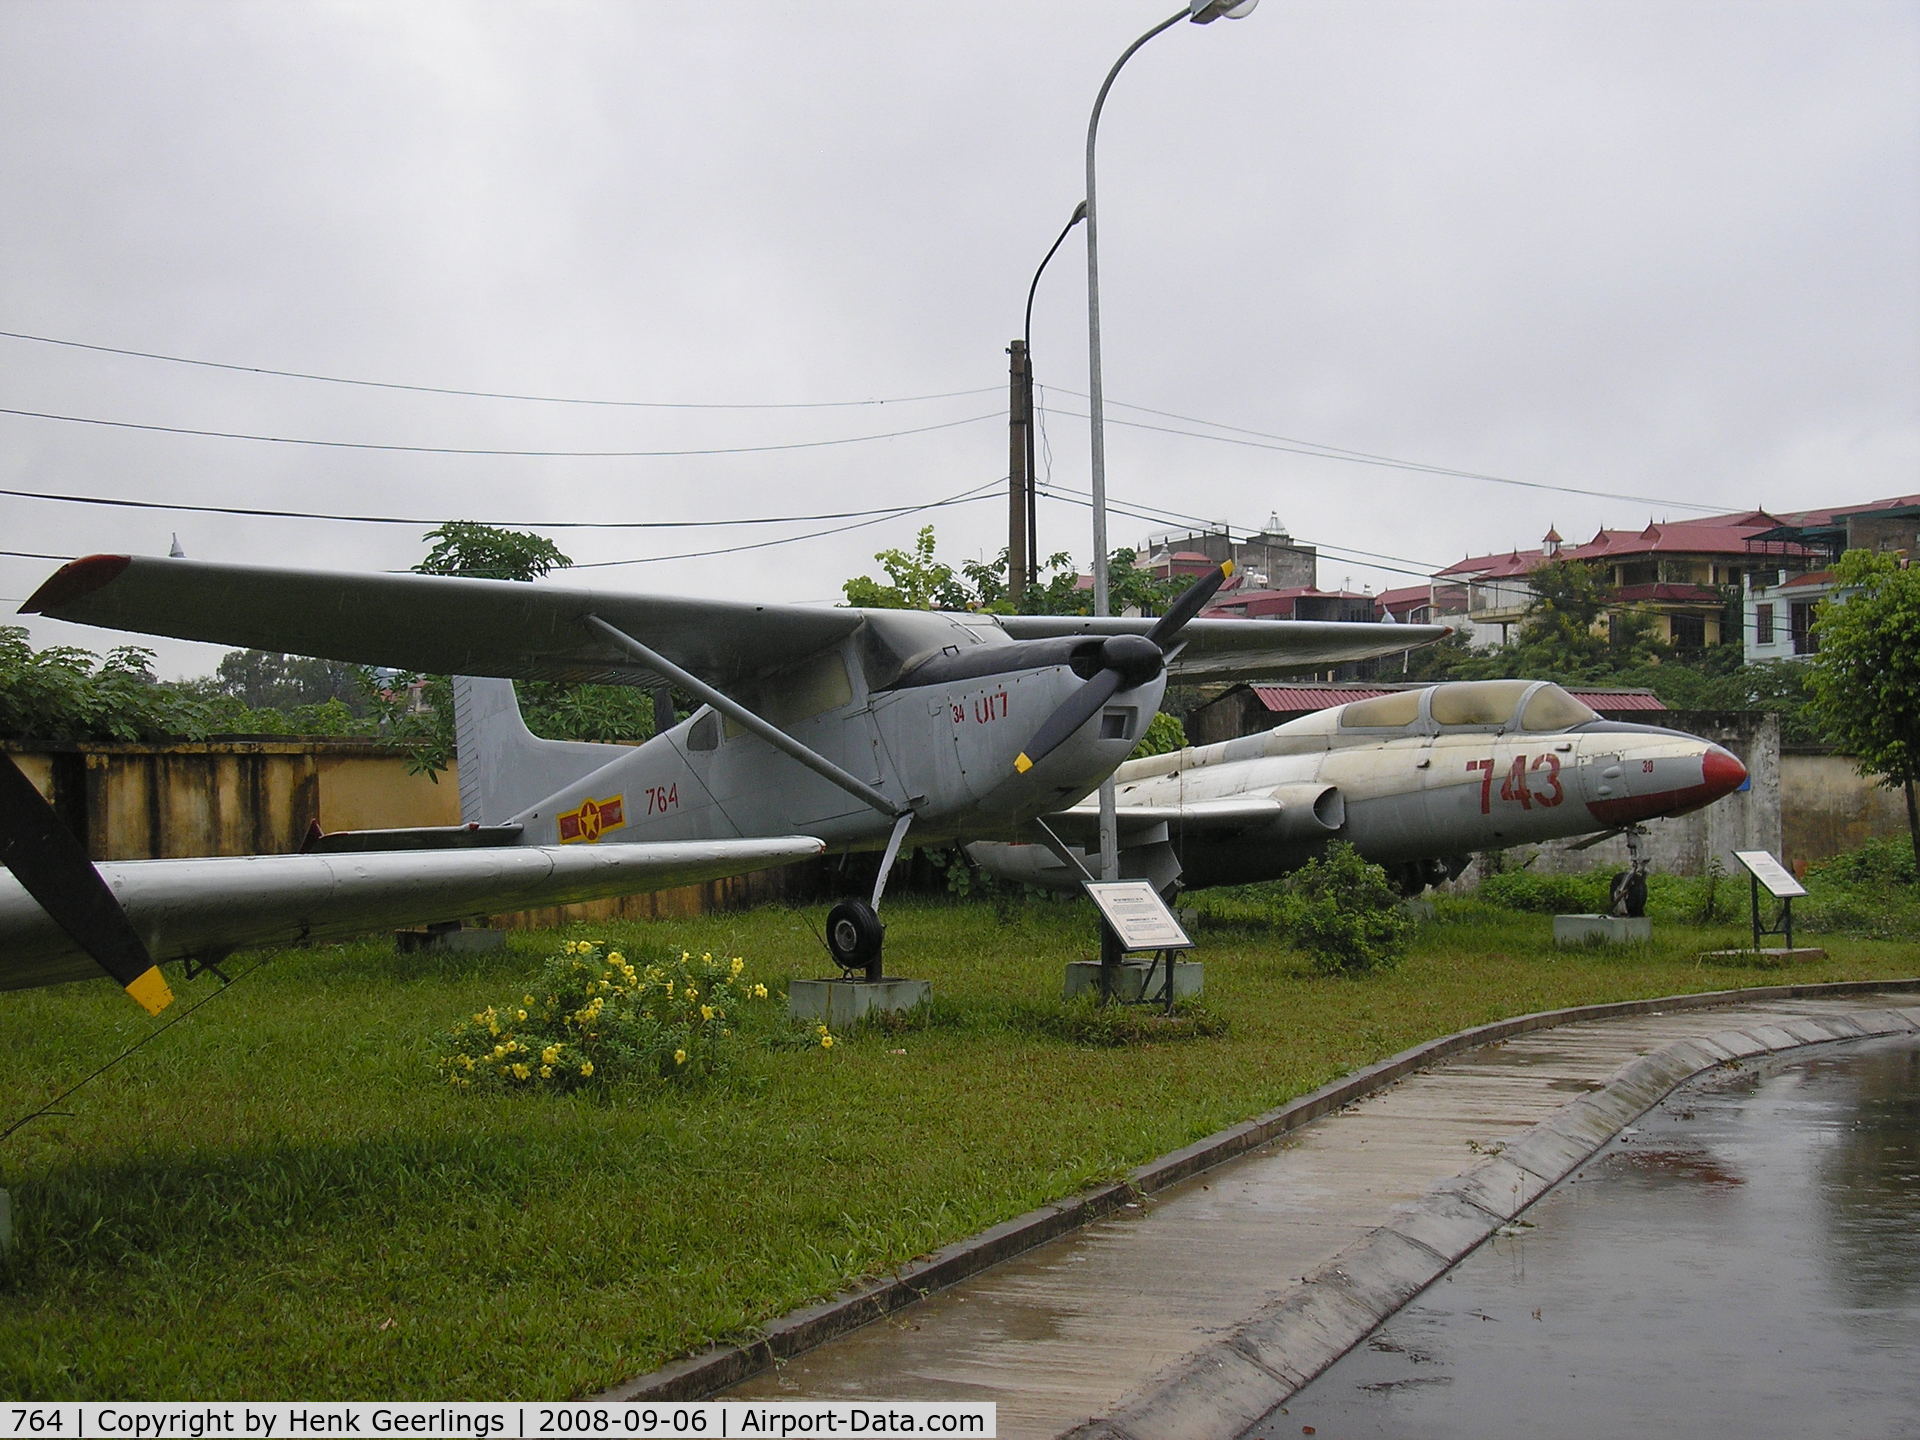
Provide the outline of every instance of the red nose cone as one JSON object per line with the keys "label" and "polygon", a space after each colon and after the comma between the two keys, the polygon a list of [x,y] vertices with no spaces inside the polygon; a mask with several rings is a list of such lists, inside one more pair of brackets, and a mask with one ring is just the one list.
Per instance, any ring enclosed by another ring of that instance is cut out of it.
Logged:
{"label": "red nose cone", "polygon": [[1723,748],[1715,746],[1708,749],[1703,759],[1703,785],[1710,798],[1718,798],[1741,788],[1749,778],[1747,769],[1739,759]]}

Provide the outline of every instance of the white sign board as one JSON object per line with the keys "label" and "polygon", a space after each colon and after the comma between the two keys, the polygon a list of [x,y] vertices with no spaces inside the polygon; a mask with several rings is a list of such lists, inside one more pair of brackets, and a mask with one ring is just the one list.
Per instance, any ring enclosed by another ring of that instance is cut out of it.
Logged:
{"label": "white sign board", "polygon": [[1785,899],[1804,896],[1809,893],[1776,858],[1766,851],[1735,851],[1734,856],[1775,898]]}
{"label": "white sign board", "polygon": [[1128,951],[1179,949],[1192,948],[1193,944],[1151,884],[1145,881],[1119,882],[1088,882],[1083,886],[1120,939],[1123,948]]}

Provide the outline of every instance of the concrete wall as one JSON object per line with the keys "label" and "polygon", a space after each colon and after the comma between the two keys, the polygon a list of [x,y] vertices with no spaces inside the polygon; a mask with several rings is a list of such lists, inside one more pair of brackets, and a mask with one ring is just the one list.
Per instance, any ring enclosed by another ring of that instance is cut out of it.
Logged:
{"label": "concrete wall", "polygon": [[1782,807],[1785,820],[1785,857],[1791,866],[1803,866],[1855,849],[1871,838],[1908,837],[1908,822],[1903,791],[1881,787],[1874,779],[1860,775],[1854,757],[1817,750],[1793,750],[1782,758]]}

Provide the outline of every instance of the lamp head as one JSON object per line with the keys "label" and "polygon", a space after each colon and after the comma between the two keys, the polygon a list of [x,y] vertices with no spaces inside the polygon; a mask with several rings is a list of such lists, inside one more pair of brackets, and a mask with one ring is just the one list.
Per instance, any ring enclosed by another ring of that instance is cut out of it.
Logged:
{"label": "lamp head", "polygon": [[1223,17],[1233,19],[1242,18],[1251,13],[1259,0],[1189,0],[1189,21],[1198,24],[1206,24]]}

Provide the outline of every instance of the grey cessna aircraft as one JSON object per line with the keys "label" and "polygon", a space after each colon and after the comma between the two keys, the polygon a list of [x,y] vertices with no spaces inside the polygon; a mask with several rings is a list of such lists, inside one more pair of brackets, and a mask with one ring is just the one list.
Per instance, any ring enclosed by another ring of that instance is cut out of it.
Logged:
{"label": "grey cessna aircraft", "polygon": [[[95,961],[128,984],[148,968],[136,938],[159,959],[270,939],[251,921],[270,914],[275,930],[305,933],[309,892],[323,890],[349,913],[360,882],[340,869],[343,850],[402,889],[417,880],[418,920],[482,911],[502,852],[527,847],[555,857],[594,846],[640,858],[652,847],[698,847],[706,864],[769,865],[768,851],[884,851],[872,896],[844,901],[829,914],[828,944],[841,965],[879,976],[883,929],[876,913],[889,863],[911,832],[915,844],[1020,834],[1026,822],[1083,798],[1123,760],[1156,710],[1168,679],[1246,679],[1400,650],[1444,636],[1445,627],[1194,619],[1232,567],[1202,577],[1160,618],[1019,617],[799,606],[638,595],[419,574],[342,574],[146,557],[96,555],[71,562],[45,582],[22,609],[103,627],[462,676],[457,718],[463,825],[323,837],[316,855],[272,858],[275,873],[229,903],[149,907],[123,865],[101,882],[81,861],[15,869],[19,890],[0,894],[0,948],[14,924],[64,936],[66,966]],[[666,680],[704,702],[688,719],[637,746],[548,741],[527,733],[507,682],[515,678],[648,684]],[[178,870],[178,890],[204,901],[223,881]],[[111,963],[88,933],[132,922]],[[503,884],[499,909],[531,904],[528,886]],[[22,795],[15,830],[35,823]],[[436,893],[429,869],[459,894]],[[221,863],[153,860],[152,867]]]}

